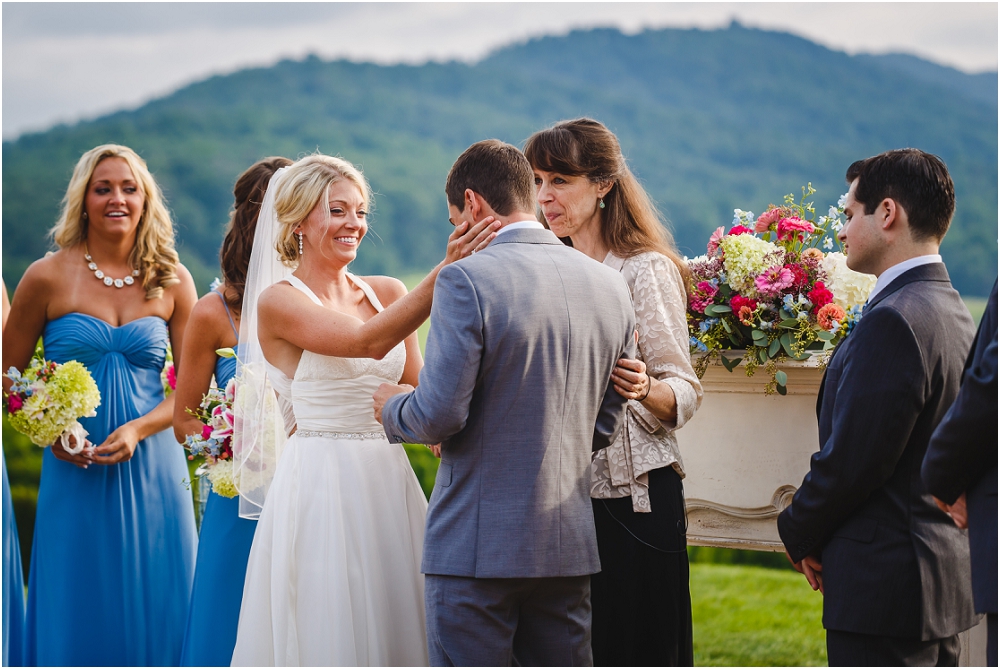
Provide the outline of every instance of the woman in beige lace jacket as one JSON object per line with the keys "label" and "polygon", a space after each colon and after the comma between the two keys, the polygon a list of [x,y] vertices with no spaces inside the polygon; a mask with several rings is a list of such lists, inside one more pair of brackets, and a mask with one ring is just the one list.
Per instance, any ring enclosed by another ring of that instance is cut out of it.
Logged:
{"label": "woman in beige lace jacket", "polygon": [[614,375],[615,389],[628,399],[624,429],[615,444],[594,454],[591,486],[602,571],[592,577],[593,634],[594,665],[691,666],[693,659],[682,463],[674,432],[690,419],[700,404],[703,391],[691,364],[686,321],[685,268],[652,203],[627,166],[616,137],[605,126],[588,118],[561,122],[530,137],[524,149],[535,174],[538,202],[549,229],[583,253],[622,272],[631,290],[636,316],[640,360],[622,360]]}

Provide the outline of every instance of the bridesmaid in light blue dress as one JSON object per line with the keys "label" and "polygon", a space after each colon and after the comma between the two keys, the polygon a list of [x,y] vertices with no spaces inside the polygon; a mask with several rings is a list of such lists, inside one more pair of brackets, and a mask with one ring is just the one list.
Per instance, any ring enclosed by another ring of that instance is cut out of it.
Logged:
{"label": "bridesmaid in light blue dress", "polygon": [[[239,318],[245,282],[259,210],[270,179],[277,169],[292,164],[287,158],[274,157],[259,161],[240,176],[234,187],[234,210],[220,253],[224,283],[196,303],[192,313],[183,352],[185,366],[178,377],[174,415],[174,432],[178,441],[183,441],[187,435],[201,432],[202,424],[186,411],[198,407],[211,382],[213,371],[217,388],[224,388],[236,371],[236,359],[216,356],[216,350],[227,347],[235,348],[239,338]],[[229,666],[235,642],[247,562],[257,522],[238,517],[239,497],[225,498],[211,491],[208,497],[201,524],[194,583],[180,664],[184,666]]]}
{"label": "bridesmaid in light blue dress", "polygon": [[24,369],[41,334],[47,358],[60,363],[76,359],[88,368],[102,394],[96,416],[80,421],[89,434],[81,452],[74,453],[54,445],[44,452],[29,576],[25,662],[30,665],[175,665],[179,662],[193,574],[197,540],[185,456],[169,431],[174,399],[164,399],[161,375],[169,342],[177,353],[182,348],[183,330],[197,296],[189,273],[176,259],[172,225],[158,188],[141,158],[124,146],[104,145],[85,153],[75,168],[53,237],[60,250],[32,264],[18,283],[11,314],[18,327],[4,332],[3,365]]}
{"label": "bridesmaid in light blue dress", "polygon": [[24,597],[22,564],[17,529],[14,515],[5,459],[4,456],[2,473],[3,483],[3,603],[2,614],[3,622],[2,656],[3,666],[20,666],[24,664],[23,648],[24,638]]}
{"label": "bridesmaid in light blue dress", "polygon": [[[0,615],[2,619],[2,666],[23,666],[24,602],[23,575],[19,541],[5,459],[4,455],[2,476],[3,482],[3,527],[2,531],[3,547],[3,572],[2,576],[3,600]],[[5,331],[10,309],[6,286],[0,281],[2,288],[2,326]]]}

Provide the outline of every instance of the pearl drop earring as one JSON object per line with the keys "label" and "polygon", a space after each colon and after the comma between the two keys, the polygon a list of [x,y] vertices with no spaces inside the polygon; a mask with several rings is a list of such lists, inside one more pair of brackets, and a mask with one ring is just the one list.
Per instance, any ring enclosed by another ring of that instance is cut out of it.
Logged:
{"label": "pearl drop earring", "polygon": [[298,241],[299,253],[300,259],[303,255],[303,235],[300,231],[300,233],[298,233]]}

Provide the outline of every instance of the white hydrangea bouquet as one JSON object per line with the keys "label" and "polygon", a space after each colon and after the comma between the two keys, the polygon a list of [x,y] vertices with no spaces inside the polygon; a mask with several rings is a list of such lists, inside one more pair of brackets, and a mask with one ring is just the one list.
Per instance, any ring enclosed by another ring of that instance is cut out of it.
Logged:
{"label": "white hydrangea bouquet", "polygon": [[[84,365],[77,361],[70,361],[61,364],[35,357],[23,374],[12,366],[5,375],[14,382],[5,398],[11,426],[27,436],[35,444],[42,447],[53,445],[58,441],[67,452],[74,454],[82,451],[88,433],[77,420],[83,417],[94,417],[101,402],[101,395],[93,378]],[[76,445],[72,446],[70,436],[75,437]]]}
{"label": "white hydrangea bouquet", "polygon": [[[704,354],[696,359],[696,370],[701,376],[714,356],[731,372],[743,361],[750,377],[761,364],[771,376],[764,392],[786,394],[787,375],[776,367],[777,361],[808,359],[810,350],[829,350],[849,334],[861,317],[862,308],[877,278],[849,270],[842,252],[830,252],[837,243],[836,235],[842,228],[843,198],[824,215],[817,218],[813,203],[805,201],[816,192],[808,183],[797,203],[793,194],[785,195],[783,206],[772,205],[760,216],[736,208],[731,230],[719,226],[708,242],[706,255],[687,261],[694,277],[689,291],[687,316],[692,352]],[[729,359],[720,352],[727,349],[745,350],[741,358]]]}
{"label": "white hydrangea bouquet", "polygon": [[[197,409],[187,411],[203,423],[202,433],[187,436],[184,447],[189,451],[189,461],[201,456],[205,460],[194,473],[208,478],[215,493],[227,498],[233,498],[238,494],[233,475],[233,453],[232,446],[234,422],[233,403],[236,392],[237,381],[234,377],[228,383],[225,389],[211,388]],[[231,349],[220,349],[217,353],[230,357],[235,355]]]}

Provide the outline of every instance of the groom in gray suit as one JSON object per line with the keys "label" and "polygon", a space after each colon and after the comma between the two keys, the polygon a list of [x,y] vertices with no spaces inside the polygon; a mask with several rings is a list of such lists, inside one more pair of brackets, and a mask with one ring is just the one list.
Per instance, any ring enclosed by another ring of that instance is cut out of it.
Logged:
{"label": "groom in gray suit", "polygon": [[436,282],[425,364],[416,391],[383,383],[374,399],[389,441],[442,445],[441,462],[428,510],[423,559],[428,644],[432,666],[591,665],[589,575],[600,570],[589,490],[591,451],[610,446],[619,428],[625,399],[614,391],[609,379],[619,357],[634,357],[634,315],[628,290],[620,274],[566,246],[534,219],[534,175],[525,157],[514,147],[493,139],[474,144],[453,164],[446,185],[451,223],[479,221],[491,214],[504,225],[486,249],[442,269]]}

